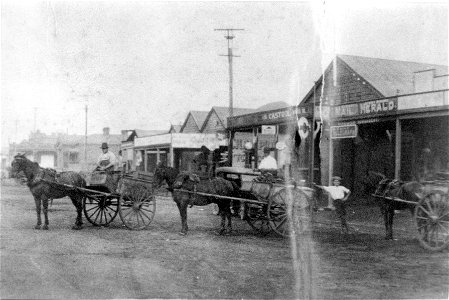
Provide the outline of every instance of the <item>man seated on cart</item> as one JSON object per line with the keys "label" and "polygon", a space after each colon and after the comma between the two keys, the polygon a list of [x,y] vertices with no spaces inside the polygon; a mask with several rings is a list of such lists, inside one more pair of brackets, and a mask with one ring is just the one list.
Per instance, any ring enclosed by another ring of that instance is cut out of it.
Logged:
{"label": "man seated on cart", "polygon": [[113,153],[108,150],[108,144],[103,142],[101,148],[103,153],[99,156],[97,162],[97,166],[94,171],[101,171],[110,172],[114,171],[115,167],[117,163],[117,159],[116,157]]}
{"label": "man seated on cart", "polygon": [[272,176],[276,177],[278,172],[278,167],[276,159],[271,154],[273,149],[269,148],[270,147],[265,147],[263,151],[264,153],[264,157],[261,161],[258,167],[258,168],[264,176],[265,175],[269,172]]}

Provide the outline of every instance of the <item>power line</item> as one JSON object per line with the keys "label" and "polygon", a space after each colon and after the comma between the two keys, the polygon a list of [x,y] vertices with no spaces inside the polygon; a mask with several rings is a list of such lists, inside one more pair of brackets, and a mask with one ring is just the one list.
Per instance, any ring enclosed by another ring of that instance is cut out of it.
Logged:
{"label": "power line", "polygon": [[232,45],[231,43],[235,36],[233,35],[234,31],[243,31],[244,29],[225,28],[223,29],[213,29],[216,31],[226,31],[226,35],[224,37],[227,39],[228,53],[227,55],[219,55],[222,56],[227,56],[228,58],[229,70],[229,117],[233,117],[233,79],[232,58],[235,57],[241,57],[233,55],[232,50]]}

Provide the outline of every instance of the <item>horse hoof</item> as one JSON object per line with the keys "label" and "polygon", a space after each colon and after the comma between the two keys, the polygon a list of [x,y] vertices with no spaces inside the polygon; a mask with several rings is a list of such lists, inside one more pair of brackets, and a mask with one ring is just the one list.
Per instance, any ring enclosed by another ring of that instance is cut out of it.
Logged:
{"label": "horse hoof", "polygon": [[72,227],[72,230],[81,230],[82,228],[82,226],[80,226],[76,225]]}
{"label": "horse hoof", "polygon": [[184,236],[188,233],[184,232],[181,232],[183,231],[179,232],[179,235]]}
{"label": "horse hoof", "polygon": [[48,230],[49,229],[48,225],[45,225],[41,228],[44,230]]}
{"label": "horse hoof", "polygon": [[37,225],[33,228],[39,230],[41,229],[41,226],[39,225]]}

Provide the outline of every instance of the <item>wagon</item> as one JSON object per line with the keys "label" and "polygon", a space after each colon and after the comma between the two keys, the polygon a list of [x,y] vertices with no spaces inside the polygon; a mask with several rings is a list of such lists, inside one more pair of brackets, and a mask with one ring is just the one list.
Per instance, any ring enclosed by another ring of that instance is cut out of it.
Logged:
{"label": "wagon", "polygon": [[299,187],[294,181],[286,181],[277,177],[262,177],[260,172],[256,172],[250,169],[234,167],[222,167],[216,169],[216,175],[236,183],[239,187],[239,193],[238,197],[223,197],[240,203],[240,216],[256,231],[263,234],[266,234],[272,231],[281,236],[289,236],[291,232],[306,231],[310,218],[310,207],[309,202],[311,189],[304,187]]}
{"label": "wagon", "polygon": [[89,222],[96,226],[106,226],[112,222],[118,214],[124,225],[128,228],[134,230],[139,230],[147,228],[153,220],[156,209],[156,203],[153,192],[152,184],[147,181],[124,175],[119,171],[109,172],[95,171],[86,176],[86,188],[83,188],[64,185],[70,188],[74,188],[85,196],[83,205],[84,215]]}
{"label": "wagon", "polygon": [[447,247],[449,243],[449,180],[437,180],[433,181],[429,181],[421,182],[424,188],[424,193],[418,202],[409,201],[399,198],[393,197],[389,197],[373,194],[374,197],[382,198],[388,200],[401,202],[413,205],[415,206],[414,213],[414,219],[417,230],[417,237],[421,245],[425,248],[432,251],[438,251]]}

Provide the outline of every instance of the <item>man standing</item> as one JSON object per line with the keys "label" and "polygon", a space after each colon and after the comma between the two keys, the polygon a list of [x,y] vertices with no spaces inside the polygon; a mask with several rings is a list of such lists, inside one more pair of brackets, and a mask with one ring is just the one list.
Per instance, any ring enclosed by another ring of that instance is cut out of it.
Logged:
{"label": "man standing", "polygon": [[103,153],[98,157],[96,170],[109,172],[113,171],[115,166],[117,162],[117,158],[116,157],[113,153],[108,151],[108,144],[103,142],[101,148]]}

